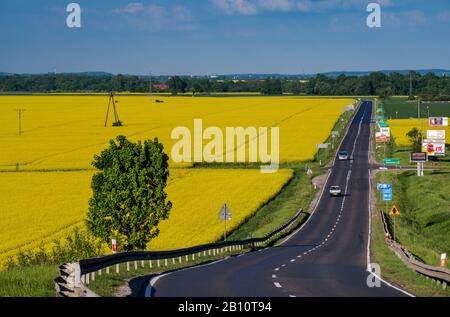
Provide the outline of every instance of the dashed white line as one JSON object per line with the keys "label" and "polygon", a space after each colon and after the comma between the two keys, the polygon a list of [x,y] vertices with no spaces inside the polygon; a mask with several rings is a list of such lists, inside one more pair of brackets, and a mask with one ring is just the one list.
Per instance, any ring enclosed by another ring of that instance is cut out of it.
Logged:
{"label": "dashed white line", "polygon": [[277,278],[277,277],[274,273],[272,276],[273,279]]}
{"label": "dashed white line", "polygon": [[274,282],[274,285],[278,288],[282,288],[281,284],[277,282]]}

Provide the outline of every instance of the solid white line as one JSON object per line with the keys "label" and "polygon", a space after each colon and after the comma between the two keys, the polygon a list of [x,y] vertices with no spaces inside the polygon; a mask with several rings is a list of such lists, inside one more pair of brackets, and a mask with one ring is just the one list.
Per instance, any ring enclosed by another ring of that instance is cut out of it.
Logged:
{"label": "solid white line", "polygon": [[281,288],[283,287],[279,284],[281,283],[275,282],[274,282],[274,284],[277,288]]}

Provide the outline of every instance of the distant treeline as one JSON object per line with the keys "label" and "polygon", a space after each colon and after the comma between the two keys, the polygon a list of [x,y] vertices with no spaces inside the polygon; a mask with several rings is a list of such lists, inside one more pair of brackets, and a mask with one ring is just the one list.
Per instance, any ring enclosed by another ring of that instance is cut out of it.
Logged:
{"label": "distant treeline", "polygon": [[[348,95],[377,96],[385,98],[395,95],[410,95],[410,76],[397,73],[391,73],[387,75],[381,72],[374,72],[367,76],[347,76],[343,75],[333,78],[322,75],[316,75],[308,80],[276,79],[268,78],[264,80],[222,80],[207,78],[197,78],[178,76],[162,79],[157,77],[152,79],[152,92],[191,93],[197,94],[238,92],[245,93],[259,92],[266,95],[279,95],[285,93],[297,95],[344,96]],[[0,77],[0,92],[7,93],[31,92],[35,93],[68,92],[108,92],[112,91],[138,93],[148,93],[150,89],[150,81],[148,77],[131,76],[127,75],[107,76],[94,76],[75,74],[48,74],[44,75],[12,75]],[[424,75],[412,73],[412,83],[413,95],[418,96],[425,100],[450,100],[450,77],[440,77],[432,73]]]}

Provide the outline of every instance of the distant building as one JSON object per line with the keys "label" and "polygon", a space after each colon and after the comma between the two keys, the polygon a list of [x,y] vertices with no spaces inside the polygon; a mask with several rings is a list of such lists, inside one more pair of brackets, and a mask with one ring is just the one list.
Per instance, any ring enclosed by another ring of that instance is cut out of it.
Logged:
{"label": "distant building", "polygon": [[153,87],[154,88],[160,91],[165,91],[169,89],[170,88],[169,85],[165,84],[157,84],[153,85]]}

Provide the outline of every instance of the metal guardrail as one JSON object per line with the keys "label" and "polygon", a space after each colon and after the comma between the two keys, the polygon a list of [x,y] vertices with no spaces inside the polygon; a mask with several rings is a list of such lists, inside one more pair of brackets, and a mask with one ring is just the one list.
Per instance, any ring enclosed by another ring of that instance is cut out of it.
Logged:
{"label": "metal guardrail", "polygon": [[110,267],[116,266],[115,271],[119,274],[119,264],[126,263],[128,270],[130,262],[134,262],[136,270],[138,266],[138,261],[141,261],[141,266],[144,266],[144,261],[148,261],[150,269],[152,266],[152,261],[156,261],[155,267],[167,266],[167,260],[172,259],[174,263],[176,258],[180,258],[185,257],[187,261],[190,257],[195,261],[195,256],[200,257],[213,256],[228,252],[234,252],[242,250],[246,247],[263,247],[274,238],[279,239],[299,218],[303,211],[301,208],[288,222],[279,228],[263,237],[237,241],[227,241],[196,246],[188,248],[169,251],[161,251],[157,252],[143,251],[124,252],[96,258],[84,259],[78,262],[64,264],[59,267],[59,276],[54,280],[56,292],[58,297],[93,297],[98,296],[87,288],[91,280],[95,280],[96,272],[98,275],[102,274],[102,269],[106,269],[106,274],[110,274]]}
{"label": "metal guardrail", "polygon": [[423,275],[436,280],[443,283],[444,289],[449,282],[450,284],[450,270],[446,268],[438,267],[425,264],[417,260],[411,252],[410,252],[404,247],[395,241],[391,239],[391,235],[389,229],[389,227],[386,221],[384,212],[380,210],[380,214],[383,224],[383,228],[386,236],[386,240],[389,247],[402,261],[403,263],[411,269]]}

